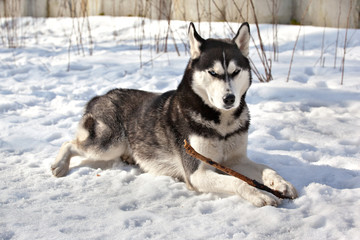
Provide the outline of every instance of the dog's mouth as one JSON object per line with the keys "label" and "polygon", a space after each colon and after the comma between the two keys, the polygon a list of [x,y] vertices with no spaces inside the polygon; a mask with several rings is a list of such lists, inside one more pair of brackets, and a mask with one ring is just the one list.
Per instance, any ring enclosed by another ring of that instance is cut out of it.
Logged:
{"label": "dog's mouth", "polygon": [[233,106],[235,105],[229,105],[231,106],[227,105],[225,105],[222,107],[226,110],[229,110],[235,107]]}

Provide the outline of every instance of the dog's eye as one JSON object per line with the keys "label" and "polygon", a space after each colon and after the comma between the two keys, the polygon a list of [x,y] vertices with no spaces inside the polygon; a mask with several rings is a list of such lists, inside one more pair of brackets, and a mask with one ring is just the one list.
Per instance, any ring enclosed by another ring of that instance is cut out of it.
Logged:
{"label": "dog's eye", "polygon": [[208,71],[208,72],[210,75],[215,77],[219,75],[215,72],[216,71],[210,70]]}
{"label": "dog's eye", "polygon": [[232,76],[233,76],[237,75],[240,71],[240,69],[236,69],[232,74]]}

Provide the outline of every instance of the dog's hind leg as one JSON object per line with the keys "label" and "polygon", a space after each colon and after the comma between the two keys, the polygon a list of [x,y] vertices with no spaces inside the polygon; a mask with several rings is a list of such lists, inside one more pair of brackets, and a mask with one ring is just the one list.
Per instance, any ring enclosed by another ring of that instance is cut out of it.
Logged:
{"label": "dog's hind leg", "polygon": [[51,169],[54,176],[59,177],[65,176],[69,170],[70,160],[73,156],[77,156],[80,155],[79,151],[76,145],[75,140],[74,141],[66,142],[62,145],[54,163],[51,165]]}
{"label": "dog's hind leg", "polygon": [[[107,161],[121,158],[125,161],[132,163],[132,156],[124,130],[121,126],[121,122],[110,122],[106,120],[109,123],[105,123],[100,117],[96,119],[93,115],[88,113],[84,115],[79,124],[75,140],[69,142],[65,142],[60,149],[55,161],[51,167],[54,176],[59,177],[65,176],[69,170],[71,158],[75,156],[81,156],[88,160],[97,161]],[[109,114],[104,114],[110,118],[115,118]]]}

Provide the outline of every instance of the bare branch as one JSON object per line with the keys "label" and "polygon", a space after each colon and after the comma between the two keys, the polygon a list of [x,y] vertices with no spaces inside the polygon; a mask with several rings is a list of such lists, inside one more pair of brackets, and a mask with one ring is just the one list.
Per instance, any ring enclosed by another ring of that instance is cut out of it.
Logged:
{"label": "bare branch", "polygon": [[350,16],[353,4],[353,0],[350,0],[350,5],[348,14],[347,18],[347,22],[345,34],[344,47],[344,51],[342,61],[341,69],[342,71],[341,80],[340,84],[343,85],[344,74],[345,64],[345,59],[347,48],[347,37],[349,26],[350,20]]}
{"label": "bare branch", "polygon": [[297,33],[296,41],[295,41],[292,53],[292,58],[291,56],[290,64],[289,68],[286,82],[288,82],[289,81],[292,65],[295,51],[299,37],[301,30],[301,29],[303,25],[303,21],[306,14],[307,13],[312,2],[312,0],[310,0],[308,3],[308,4],[301,18],[301,22],[300,22],[301,24],[299,28],[298,35]]}

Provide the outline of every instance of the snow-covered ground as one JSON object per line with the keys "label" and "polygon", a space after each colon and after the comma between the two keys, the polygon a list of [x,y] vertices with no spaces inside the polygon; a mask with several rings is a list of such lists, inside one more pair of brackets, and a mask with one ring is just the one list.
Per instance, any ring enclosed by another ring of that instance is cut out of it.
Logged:
{"label": "snow-covered ground", "polygon": [[[156,35],[167,30],[167,22],[146,21],[143,29],[138,18],[91,17],[90,21],[94,49],[93,56],[89,56],[86,29],[83,36],[85,57],[76,53],[76,30],[73,34],[72,48],[69,55],[68,49],[72,23],[70,19],[41,19],[32,24],[33,19],[24,19],[23,31],[25,47],[16,49],[0,48],[0,239],[317,239],[359,239],[360,233],[360,30],[349,30],[349,45],[346,57],[344,85],[340,85],[340,67],[345,30],[340,30],[337,69],[333,67],[337,29],[326,28],[324,44],[325,67],[317,63],[321,53],[323,27],[304,27],[305,39],[301,34],[294,60],[290,81],[286,82],[290,59],[299,26],[279,26],[279,62],[273,62],[274,81],[260,84],[255,77],[247,96],[252,119],[249,137],[248,155],[255,161],[268,164],[292,183],[299,191],[299,198],[292,201],[285,200],[278,208],[270,207],[257,208],[235,196],[199,193],[187,190],[185,184],[164,176],[154,176],[142,172],[136,167],[117,162],[96,163],[79,159],[75,161],[69,175],[63,178],[52,177],[50,166],[63,142],[72,139],[84,105],[92,97],[116,87],[161,91],[174,89],[180,81],[188,59],[185,48],[187,22],[173,22],[172,28],[181,56],[176,53],[172,38],[168,39],[169,53],[157,54],[155,49]],[[228,25],[223,23],[211,23],[211,37],[231,37]],[[260,25],[263,37],[268,45],[272,37],[270,25]],[[261,65],[252,42],[250,54],[260,70]],[[204,23],[200,29],[204,37],[209,37],[210,24]],[[257,39],[256,28],[251,24],[253,35]],[[139,43],[145,44],[140,54]],[[66,71],[70,55],[70,71]],[[237,31],[238,24],[230,24]],[[140,55],[144,65],[140,69]]]}

